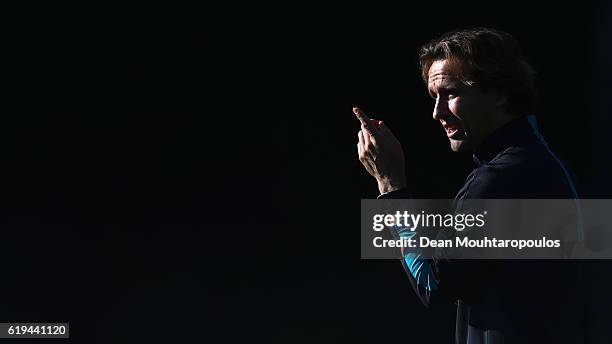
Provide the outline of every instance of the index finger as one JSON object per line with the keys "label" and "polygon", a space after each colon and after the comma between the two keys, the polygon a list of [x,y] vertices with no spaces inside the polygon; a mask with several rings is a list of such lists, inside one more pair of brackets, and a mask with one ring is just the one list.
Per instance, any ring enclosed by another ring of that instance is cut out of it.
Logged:
{"label": "index finger", "polygon": [[353,111],[357,118],[361,123],[361,124],[365,126],[368,130],[371,129],[370,123],[370,119],[362,110],[357,107],[353,107]]}

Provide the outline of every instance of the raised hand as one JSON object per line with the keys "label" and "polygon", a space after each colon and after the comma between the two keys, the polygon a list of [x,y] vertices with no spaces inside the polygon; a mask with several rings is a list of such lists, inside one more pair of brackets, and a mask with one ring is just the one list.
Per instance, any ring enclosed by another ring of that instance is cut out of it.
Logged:
{"label": "raised hand", "polygon": [[359,159],[367,171],[371,175],[377,180],[379,191],[382,194],[400,189],[406,187],[405,166],[404,153],[400,143],[392,132],[387,128],[383,122],[370,118],[360,109],[354,106],[353,111],[357,118],[361,123],[361,129],[358,134],[359,141],[357,145]]}

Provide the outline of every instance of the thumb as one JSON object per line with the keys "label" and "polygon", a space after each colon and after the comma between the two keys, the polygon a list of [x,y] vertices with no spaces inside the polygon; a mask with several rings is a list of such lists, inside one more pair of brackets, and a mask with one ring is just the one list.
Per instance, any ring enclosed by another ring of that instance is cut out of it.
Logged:
{"label": "thumb", "polygon": [[378,121],[377,127],[381,133],[382,132],[383,134],[390,135],[388,134],[393,135],[390,129],[385,125],[383,121]]}
{"label": "thumb", "polygon": [[371,127],[375,128],[376,129],[380,129],[381,125],[384,122],[375,119],[371,119],[370,121]]}

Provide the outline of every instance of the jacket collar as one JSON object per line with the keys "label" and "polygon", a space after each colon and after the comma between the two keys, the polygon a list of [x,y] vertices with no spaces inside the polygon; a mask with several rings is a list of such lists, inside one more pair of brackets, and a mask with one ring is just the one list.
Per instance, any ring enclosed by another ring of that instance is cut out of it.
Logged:
{"label": "jacket collar", "polygon": [[483,141],[473,155],[473,160],[477,165],[481,165],[490,161],[507,148],[534,137],[532,128],[528,120],[527,116],[525,116],[511,121],[496,130]]}

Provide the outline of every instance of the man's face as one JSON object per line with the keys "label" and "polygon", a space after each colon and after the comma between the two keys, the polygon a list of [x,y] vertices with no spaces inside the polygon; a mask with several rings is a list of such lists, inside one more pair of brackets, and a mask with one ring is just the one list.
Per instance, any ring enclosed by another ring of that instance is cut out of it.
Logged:
{"label": "man's face", "polygon": [[491,133],[497,110],[495,92],[482,92],[478,86],[467,86],[458,79],[450,63],[446,60],[439,60],[433,62],[429,70],[428,79],[428,93],[436,100],[433,112],[433,118],[442,124],[450,141],[451,149],[456,152],[472,151]]}

